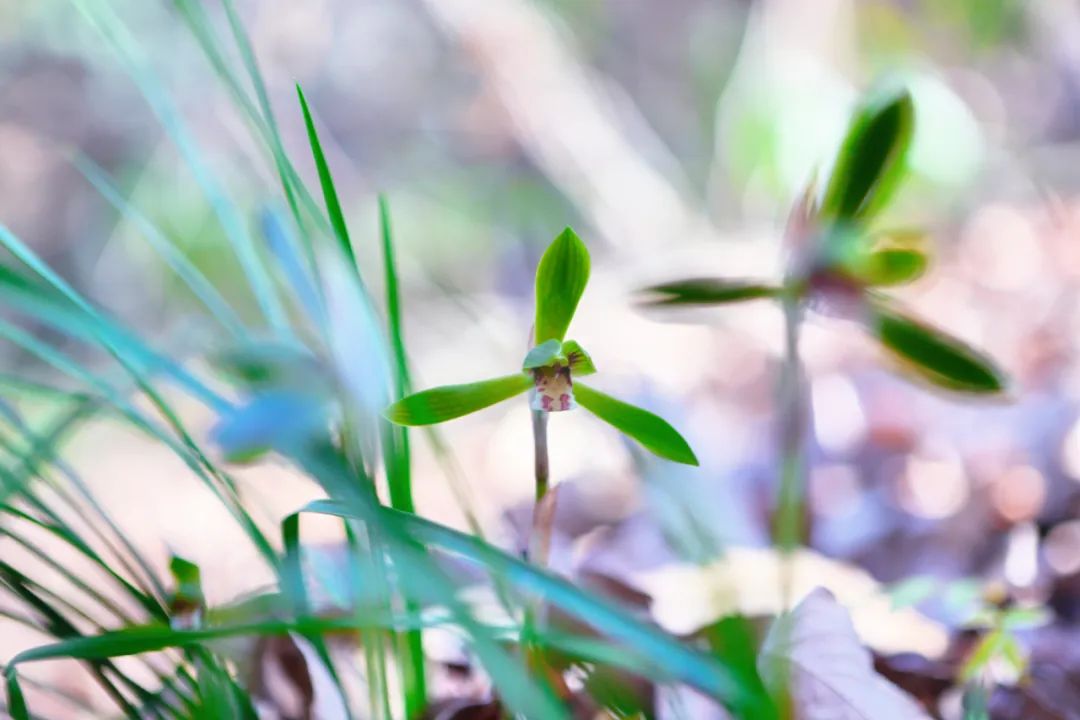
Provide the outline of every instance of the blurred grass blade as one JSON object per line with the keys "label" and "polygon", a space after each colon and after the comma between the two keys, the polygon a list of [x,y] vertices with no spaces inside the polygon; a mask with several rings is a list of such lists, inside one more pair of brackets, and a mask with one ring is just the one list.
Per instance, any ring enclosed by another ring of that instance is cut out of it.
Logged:
{"label": "blurred grass blade", "polygon": [[[58,294],[62,296],[81,312],[69,314],[70,325],[66,329],[77,334],[83,333],[96,339],[117,358],[121,353],[141,363],[146,363],[151,370],[163,369],[178,383],[209,406],[217,410],[227,407],[227,402],[180,366],[166,357],[152,351],[133,335],[120,329],[94,308],[74,289],[35,255],[28,247],[4,226],[0,224],[0,244],[47,283]],[[64,307],[58,303],[59,298],[54,295],[50,297],[49,291],[35,284],[25,283],[18,287],[16,274],[0,266],[6,286],[22,290],[27,298],[40,300],[52,308]]]}
{"label": "blurred grass blade", "polygon": [[[580,589],[567,580],[518,559],[479,539],[416,516],[383,508],[384,522],[411,536],[422,545],[434,547],[469,559],[524,592],[534,594],[612,639],[620,642],[649,662],[664,668],[670,675],[733,707],[755,709],[759,714],[746,716],[763,719],[773,717],[764,698],[755,695],[740,684],[732,670],[715,659],[682,643],[650,624],[635,618],[609,601]],[[353,515],[344,504],[333,501],[316,501],[307,506],[306,511],[349,517]]]}
{"label": "blurred grass blade", "polygon": [[537,268],[535,284],[536,305],[535,328],[535,344],[539,345],[551,339],[563,340],[588,280],[590,272],[590,258],[587,248],[574,231],[568,227],[552,242],[543,255]]}
{"label": "blurred grass blade", "polygon": [[309,320],[318,327],[325,329],[327,322],[324,300],[318,285],[312,281],[311,270],[307,269],[297,254],[294,237],[294,233],[290,232],[285,220],[276,211],[267,207],[260,212],[259,222],[262,233],[273,256],[292,291],[292,298]]}
{"label": "blurred grass blade", "polygon": [[305,96],[301,87],[298,83],[296,88],[304,119],[312,154],[316,167],[325,202],[326,209],[333,229],[342,251],[352,267],[356,268],[356,259],[332,175],[328,164]]}
{"label": "blurred grass blade", "polygon": [[[225,481],[225,477],[213,466],[184,429],[177,416],[155,391],[134,374],[139,387],[162,413],[176,432],[182,437],[178,440],[149,419],[112,385],[26,332],[0,320],[0,337],[16,343],[48,364],[95,389],[136,428],[168,447],[212,490],[248,534],[265,559],[272,563],[275,559],[274,552],[264,536],[235,495],[235,490]],[[125,370],[132,372],[131,367],[125,366]]]}
{"label": "blurred grass blade", "polygon": [[385,412],[387,419],[399,425],[416,426],[435,424],[463,416],[495,404],[525,392],[533,386],[532,378],[523,373],[516,373],[508,376],[467,384],[438,387],[413,394],[391,405]]}
{"label": "blurred grass blade", "polygon": [[574,396],[580,405],[643,445],[647,449],[659,456],[676,462],[697,466],[698,461],[686,440],[666,421],[652,413],[617,399],[577,382],[574,386]]}
{"label": "blurred grass blade", "polygon": [[780,288],[758,283],[736,280],[730,280],[711,278],[694,278],[648,287],[645,291],[657,296],[650,300],[646,300],[646,304],[656,306],[685,305],[704,305],[723,304],[764,298],[777,297],[781,292]]}
{"label": "blurred grass blade", "polygon": [[914,131],[914,107],[909,91],[902,89],[880,89],[871,93],[857,110],[840,149],[822,203],[821,216],[829,221],[865,218],[885,205],[893,192],[903,170],[904,160]]}
{"label": "blurred grass blade", "polygon": [[26,702],[16,673],[9,670],[6,674],[7,698],[7,711],[14,720],[30,720],[30,716]]}
{"label": "blurred grass blade", "polygon": [[102,3],[95,0],[72,0],[75,6],[105,39],[115,52],[188,165],[211,206],[237,257],[264,317],[277,332],[284,334],[289,332],[288,319],[266,267],[256,251],[254,242],[241,213],[203,160],[203,153],[182,119],[177,109],[160,82],[151,72],[124,24],[109,3]]}
{"label": "blurred grass blade", "polygon": [[93,186],[116,210],[136,227],[153,249],[169,266],[228,332],[237,338],[244,338],[248,333],[238,316],[200,270],[140,211],[125,198],[100,166],[87,156],[80,154],[73,157],[72,163]]}
{"label": "blurred grass blade", "polygon": [[319,232],[330,232],[329,225],[287,156],[262,78],[249,41],[236,14],[234,4],[229,0],[223,3],[235,41],[256,91],[259,108],[251,101],[226,59],[201,0],[174,0],[175,5],[203,51],[210,64],[231,94],[236,104],[269,150],[291,213],[300,231],[300,238],[310,272],[317,278],[318,269],[312,244],[304,217],[315,221]]}
{"label": "blurred grass blade", "polygon": [[471,637],[473,649],[510,710],[538,720],[562,720],[570,717],[567,709],[561,706],[545,677],[530,677],[519,659],[511,656],[492,634],[489,628],[478,621],[456,597],[457,588],[430,556],[427,547],[402,530],[393,518],[417,516],[386,509],[380,504],[370,484],[358,484],[348,460],[340,451],[327,444],[320,447],[309,447],[297,458],[305,470],[317,480],[329,496],[338,499],[329,506],[343,511],[328,514],[354,518],[365,524],[369,532],[379,538],[393,564],[401,591],[414,602],[435,604],[448,607],[455,623]]}
{"label": "blurred grass blade", "polygon": [[883,345],[907,366],[932,383],[950,390],[978,394],[999,394],[1006,388],[1006,378],[989,357],[960,341],[891,307],[881,299],[871,302],[868,314],[871,331]]}

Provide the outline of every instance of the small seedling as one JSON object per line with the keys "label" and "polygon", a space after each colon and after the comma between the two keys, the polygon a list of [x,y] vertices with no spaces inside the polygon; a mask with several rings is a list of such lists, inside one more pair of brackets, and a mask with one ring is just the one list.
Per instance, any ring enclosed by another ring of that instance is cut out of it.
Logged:
{"label": "small seedling", "polygon": [[548,247],[537,268],[534,346],[527,353],[519,371],[501,377],[468,384],[438,387],[410,395],[388,407],[384,415],[394,423],[412,426],[429,425],[457,418],[531,391],[531,406],[535,412],[545,414],[570,410],[580,406],[632,438],[658,456],[684,464],[697,465],[697,459],[685,439],[668,423],[657,415],[603,393],[577,381],[581,377],[596,373],[591,356],[576,341],[564,339],[585,287],[590,273],[590,258],[584,242],[568,227]]}

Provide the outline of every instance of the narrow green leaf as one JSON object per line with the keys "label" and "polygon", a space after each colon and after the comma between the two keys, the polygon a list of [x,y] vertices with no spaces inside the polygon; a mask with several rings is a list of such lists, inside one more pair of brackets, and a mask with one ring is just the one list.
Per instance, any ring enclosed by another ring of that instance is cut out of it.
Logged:
{"label": "narrow green leaf", "polygon": [[6,672],[7,696],[7,711],[14,720],[30,720],[30,716],[23,693],[21,689],[17,674],[13,668],[9,667]]}
{"label": "narrow green leaf", "polygon": [[396,570],[397,586],[405,596],[419,603],[433,603],[448,607],[453,620],[472,640],[472,649],[490,676],[510,711],[541,720],[569,718],[569,711],[558,702],[550,685],[543,675],[529,677],[521,660],[509,654],[487,626],[477,621],[456,596],[457,587],[432,558],[428,546],[401,530],[396,520],[391,522],[385,513],[394,513],[393,517],[416,518],[414,514],[400,513],[383,508],[370,486],[356,483],[355,472],[342,452],[327,444],[321,447],[309,447],[297,457],[301,466],[318,481],[328,495],[337,499],[346,516],[358,519],[382,540]]}
{"label": "narrow green leaf", "polygon": [[634,439],[656,455],[676,462],[697,466],[698,460],[686,440],[668,423],[657,415],[607,395],[577,382],[574,387],[574,395],[579,404],[603,420]]}
{"label": "narrow green leaf", "polygon": [[1002,645],[1000,649],[1001,655],[1009,664],[1017,675],[1022,677],[1028,671],[1028,657],[1015,636],[1011,632],[1006,632]]}
{"label": "narrow green leaf", "polygon": [[563,345],[558,339],[550,339],[532,348],[527,354],[523,363],[523,370],[529,370],[547,366],[553,364],[555,361],[563,358]]}
{"label": "narrow green leaf", "polygon": [[0,290],[17,292],[19,301],[25,301],[28,312],[78,337],[93,338],[123,364],[123,356],[137,361],[148,370],[165,372],[175,381],[209,406],[219,410],[228,405],[224,399],[167,356],[153,351],[138,338],[111,321],[47,265],[26,245],[7,228],[0,224],[0,244],[48,284],[46,285],[26,279],[0,265]]}
{"label": "narrow green leaf", "polygon": [[[641,621],[602,596],[586,592],[564,579],[512,556],[480,539],[413,515],[379,507],[378,511],[387,527],[406,534],[427,547],[436,547],[472,560],[521,590],[539,597],[655,664],[671,677],[683,681],[732,707],[745,710],[743,717],[774,718],[775,713],[767,699],[741,683],[738,675],[728,664],[668,635],[649,623]],[[350,517],[355,515],[350,507],[335,501],[315,501],[306,506],[305,511]]]}
{"label": "narrow green leaf", "polygon": [[438,423],[460,417],[490,406],[524,392],[534,385],[532,379],[524,373],[516,373],[508,376],[467,384],[438,387],[411,395],[391,405],[384,413],[388,420],[401,425],[418,426]]}
{"label": "narrow green leaf", "polygon": [[848,245],[848,251],[839,260],[842,271],[865,286],[893,286],[912,282],[924,273],[929,263],[925,236],[918,232],[900,232],[887,234],[878,238],[869,246],[861,239]]}
{"label": "narrow green leaf", "polygon": [[979,642],[971,652],[960,668],[959,677],[965,683],[973,680],[1001,650],[1005,642],[1007,635],[1003,630],[998,629],[987,633]]}
{"label": "narrow green leaf", "polygon": [[1001,618],[1001,625],[1004,629],[1012,631],[1033,629],[1050,624],[1054,619],[1053,611],[1044,607],[1018,607],[1005,610]]}
{"label": "narrow green leaf", "polygon": [[545,252],[537,268],[535,289],[536,297],[535,342],[539,345],[551,339],[562,340],[572,319],[588,280],[590,272],[590,259],[588,251],[583,242],[571,228],[566,228],[551,244]]}
{"label": "narrow green leaf", "polygon": [[562,344],[563,352],[567,359],[573,376],[577,377],[581,377],[593,374],[597,371],[591,357],[576,341],[568,340]]}
{"label": "narrow green leaf", "polygon": [[266,620],[243,624],[192,629],[174,629],[167,625],[138,625],[90,636],[71,637],[58,642],[31,648],[18,653],[8,662],[7,669],[10,677],[13,667],[20,664],[60,658],[70,658],[82,660],[98,660],[154,652],[174,647],[187,647],[219,639],[249,635],[268,635],[296,632],[303,634],[327,633],[355,629],[362,623],[377,627],[388,626],[394,620],[383,612],[372,611],[369,615],[351,615],[347,617],[318,619],[302,618],[291,620]]}
{"label": "narrow green leaf", "polygon": [[180,251],[149,218],[130,202],[113,183],[105,171],[86,155],[78,154],[72,158],[72,163],[102,197],[137,228],[151,247],[169,266],[220,323],[235,337],[242,338],[247,334],[241,320],[199,268]]}
{"label": "narrow green leaf", "polygon": [[[387,319],[393,362],[394,400],[400,400],[412,389],[404,338],[401,304],[389,204],[385,196],[379,195],[378,202],[384,266]],[[408,428],[394,425],[382,420],[382,435],[388,488],[392,507],[405,512],[416,512],[411,481],[411,448]],[[413,629],[398,635],[396,644],[401,670],[405,712],[407,717],[417,717],[422,714],[427,700],[427,684],[421,631]],[[417,605],[406,599],[406,610],[410,612],[418,611]],[[351,526],[346,522],[346,529],[351,535]]]}
{"label": "narrow green leaf", "polygon": [[893,286],[912,282],[923,274],[928,264],[928,256],[918,249],[893,247],[874,250],[867,256],[865,266],[860,270],[861,279],[869,286]]}
{"label": "narrow green leaf", "polygon": [[822,204],[821,215],[825,220],[849,220],[865,217],[884,206],[894,190],[903,168],[903,162],[914,130],[914,108],[911,96],[906,89],[884,89],[870,94],[856,112],[839,152]]}
{"label": "narrow green leaf", "polygon": [[709,278],[694,278],[667,283],[646,288],[646,292],[654,294],[654,298],[645,303],[654,306],[723,304],[765,298],[777,297],[781,293],[781,288],[747,281]]}
{"label": "narrow green leaf", "polygon": [[349,259],[351,265],[355,267],[356,260],[340,203],[331,172],[328,164],[305,96],[301,87],[298,83],[296,89],[302,110],[313,157],[315,162],[322,190],[327,211],[332,226],[345,257]]}
{"label": "narrow green leaf", "polygon": [[882,344],[907,366],[935,385],[951,390],[979,394],[996,394],[1005,390],[1006,378],[989,357],[957,339],[888,306],[880,300],[871,303],[868,315],[872,331]]}
{"label": "narrow green leaf", "polygon": [[160,80],[154,76],[140,50],[137,42],[111,3],[102,3],[91,0],[72,0],[74,5],[105,39],[140,90],[166,132],[186,161],[196,181],[204,193],[242,266],[249,285],[264,315],[273,328],[282,335],[289,332],[288,318],[265,264],[257,251],[242,212],[205,161],[205,155]]}

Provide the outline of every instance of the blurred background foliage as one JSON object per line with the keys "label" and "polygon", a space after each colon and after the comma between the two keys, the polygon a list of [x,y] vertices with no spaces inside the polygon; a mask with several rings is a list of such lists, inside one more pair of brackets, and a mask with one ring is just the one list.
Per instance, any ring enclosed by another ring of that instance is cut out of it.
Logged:
{"label": "blurred background foliage", "polygon": [[[527,350],[533,267],[552,236],[573,224],[594,253],[594,280],[578,324],[610,386],[673,419],[699,452],[702,471],[642,466],[614,434],[571,417],[552,424],[552,472],[580,494],[578,524],[643,525],[605,563],[659,568],[684,558],[709,559],[720,546],[764,544],[776,471],[773,373],[781,350],[781,314],[768,305],[657,316],[634,307],[632,290],[689,273],[775,278],[781,268],[780,237],[788,210],[811,179],[825,177],[857,95],[882,74],[901,77],[914,93],[917,124],[907,183],[881,224],[931,228],[938,263],[932,273],[897,295],[928,318],[992,354],[1014,379],[1009,402],[974,404],[898,380],[872,346],[834,321],[811,322],[803,341],[814,414],[809,493],[813,547],[891,582],[920,575],[984,578],[1027,602],[1051,604],[1062,622],[1080,620],[1080,377],[1076,361],[1080,267],[1080,6],[1064,0],[606,0],[510,0],[480,4],[459,0],[248,0],[237,4],[255,46],[290,156],[315,188],[294,82],[302,84],[318,120],[360,261],[378,288],[377,192],[387,193],[393,205],[408,339],[417,387],[494,374]],[[187,289],[70,160],[85,155],[114,180],[122,196],[190,257],[246,321],[258,324],[258,311],[207,197],[118,58],[68,1],[0,0],[0,218],[78,289],[174,355],[224,342]],[[179,466],[129,431],[101,422],[72,441],[70,458],[136,540],[164,567],[172,546],[200,562],[208,596],[223,601],[263,580],[220,512]],[[139,57],[176,104],[210,169],[253,233],[259,212],[278,201],[273,170],[170,2],[109,0],[130,31]],[[445,431],[462,469],[464,491],[443,481],[430,450],[418,448],[415,486],[421,513],[463,527],[462,492],[485,527],[503,530],[532,493],[525,404],[460,420]],[[276,520],[312,496],[312,488],[273,463],[241,473],[246,489],[267,518]],[[2,345],[0,363],[8,374],[53,379],[50,371],[12,345]],[[90,349],[62,339],[68,348],[93,363]],[[32,418],[44,408],[20,398]]]}

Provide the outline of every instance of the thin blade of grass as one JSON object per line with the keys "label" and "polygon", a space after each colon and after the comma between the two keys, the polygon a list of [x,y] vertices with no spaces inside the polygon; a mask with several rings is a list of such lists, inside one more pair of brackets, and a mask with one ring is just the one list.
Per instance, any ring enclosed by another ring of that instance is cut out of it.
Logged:
{"label": "thin blade of grass", "polygon": [[[76,334],[83,333],[98,340],[106,350],[115,356],[122,354],[166,372],[173,380],[210,407],[220,411],[228,405],[224,399],[176,363],[149,348],[134,336],[118,327],[92,306],[72,287],[48,266],[6,227],[0,224],[0,244],[82,313],[70,313],[68,330]],[[44,290],[29,283],[21,288],[28,299],[41,301],[38,307],[45,310],[62,308],[55,297],[49,297]],[[9,279],[15,275],[7,271],[4,278]],[[5,283],[4,288],[14,287],[10,283]]]}
{"label": "thin blade of grass", "polygon": [[[382,508],[385,524],[395,527],[425,545],[437,547],[470,559],[524,591],[535,594],[654,662],[660,662],[673,676],[731,706],[767,712],[768,704],[763,698],[749,694],[738,680],[738,675],[715,659],[682,644],[653,626],[641,622],[609,602],[582,591],[567,581],[520,560],[478,539],[413,515]],[[351,517],[351,510],[338,501],[316,501],[307,506],[308,511]],[[771,715],[752,715],[763,718]]]}
{"label": "thin blade of grass", "polygon": [[[531,678],[519,659],[511,657],[491,634],[490,629],[476,621],[455,597],[456,588],[429,556],[426,548],[387,520],[368,483],[366,492],[359,486],[346,458],[330,446],[302,448],[294,455],[303,468],[320,482],[327,494],[341,501],[328,506],[345,512],[329,514],[358,519],[379,536],[392,560],[403,592],[413,600],[448,606],[456,623],[472,638],[474,650],[511,710],[539,720],[568,717],[568,711],[562,706],[545,680],[539,677]],[[403,512],[402,517],[416,517]]]}
{"label": "thin blade of grass", "polygon": [[204,161],[202,151],[159,81],[152,73],[138,51],[137,46],[123,22],[109,5],[91,0],[70,0],[92,26],[101,34],[120,60],[122,65],[140,90],[150,107],[186,162],[208,201],[241,265],[257,302],[267,322],[279,334],[290,334],[287,317],[267,269],[259,256],[243,216]]}
{"label": "thin blade of grass", "polygon": [[155,252],[159,255],[228,332],[238,339],[247,338],[247,332],[241,320],[203,273],[137,208],[129,202],[112,182],[103,169],[87,156],[79,154],[72,159],[72,163],[87,180],[118,212],[135,226]]}
{"label": "thin blade of grass", "polygon": [[329,219],[340,248],[351,267],[356,268],[356,259],[332,175],[308,104],[301,86],[297,84],[296,89],[303,115],[313,158],[315,163],[324,198],[325,205]]}
{"label": "thin blade of grass", "polygon": [[[380,195],[378,202],[383,256],[387,322],[392,356],[393,394],[392,401],[399,401],[411,391],[411,384],[405,347],[399,286],[389,205],[385,196]],[[384,457],[391,507],[406,512],[415,512],[411,475],[411,451],[408,427],[395,425],[382,418],[380,422],[384,437]],[[419,717],[426,705],[427,695],[422,635],[417,629],[398,636],[397,648],[402,674],[405,710],[408,717]],[[415,605],[408,603],[407,610],[416,610]]]}

